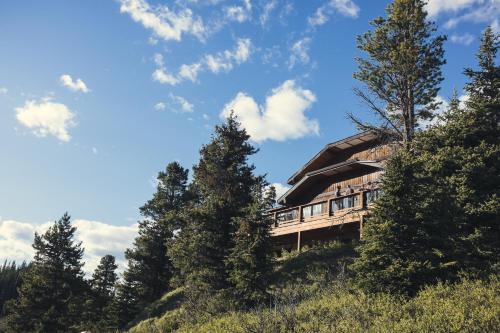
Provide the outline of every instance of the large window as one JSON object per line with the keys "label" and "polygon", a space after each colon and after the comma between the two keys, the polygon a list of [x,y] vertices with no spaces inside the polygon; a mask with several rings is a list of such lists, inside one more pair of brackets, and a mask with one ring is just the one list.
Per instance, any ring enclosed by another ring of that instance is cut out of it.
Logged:
{"label": "large window", "polygon": [[333,200],[331,203],[331,211],[334,212],[347,208],[351,208],[355,207],[359,205],[359,194],[358,194],[350,196],[341,198]]}
{"label": "large window", "polygon": [[298,218],[298,210],[296,209],[294,210],[287,211],[285,212],[281,212],[277,214],[277,221],[280,222],[284,222],[294,220]]}
{"label": "large window", "polygon": [[372,203],[380,197],[381,191],[380,189],[376,189],[365,192],[365,203],[367,206]]}
{"label": "large window", "polygon": [[302,214],[304,218],[320,215],[324,213],[326,213],[326,206],[327,208],[326,202],[316,204],[307,206],[302,208]]}

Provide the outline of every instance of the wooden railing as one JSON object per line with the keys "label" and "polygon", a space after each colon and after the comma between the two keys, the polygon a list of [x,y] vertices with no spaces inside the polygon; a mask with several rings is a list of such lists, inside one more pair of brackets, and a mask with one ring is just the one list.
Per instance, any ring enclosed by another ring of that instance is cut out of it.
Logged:
{"label": "wooden railing", "polygon": [[[365,210],[369,208],[378,196],[379,189],[371,189],[357,192],[352,194],[337,196],[332,196],[320,201],[310,203],[303,205],[287,208],[274,212],[274,228],[288,227],[296,224],[313,222],[326,219],[332,217],[336,217],[341,218],[356,211]],[[308,208],[311,212],[304,213]],[[321,208],[316,206],[321,205]]]}

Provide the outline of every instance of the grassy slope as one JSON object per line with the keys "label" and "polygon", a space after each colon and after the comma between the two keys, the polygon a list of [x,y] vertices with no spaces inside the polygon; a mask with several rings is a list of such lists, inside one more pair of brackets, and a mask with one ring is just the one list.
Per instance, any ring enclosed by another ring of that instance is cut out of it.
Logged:
{"label": "grassy slope", "polygon": [[331,243],[298,252],[286,253],[278,260],[270,289],[273,294],[274,306],[270,309],[261,309],[249,312],[227,313],[202,324],[178,326],[184,316],[179,306],[183,291],[177,290],[166,295],[142,313],[142,317],[153,317],[142,321],[131,329],[129,333],[160,332],[218,332],[260,332],[264,333],[295,332],[500,332],[500,283],[497,277],[488,282],[466,281],[456,285],[440,285],[428,288],[412,299],[407,300],[386,294],[368,295],[347,285],[338,283],[331,285],[331,278],[343,273],[343,268],[353,255],[352,246]]}

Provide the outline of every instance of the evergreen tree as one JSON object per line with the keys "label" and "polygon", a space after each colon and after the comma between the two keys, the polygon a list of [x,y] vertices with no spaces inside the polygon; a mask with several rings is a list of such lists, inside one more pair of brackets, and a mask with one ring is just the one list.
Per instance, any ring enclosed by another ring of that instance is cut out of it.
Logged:
{"label": "evergreen tree", "polygon": [[22,274],[22,284],[19,290],[19,296],[9,309],[7,330],[11,332],[74,332],[80,321],[80,314],[82,310],[83,296],[87,289],[83,276],[81,259],[83,254],[81,243],[75,243],[74,239],[75,227],[71,226],[70,216],[66,213],[47,230],[43,235],[35,234],[33,246],[36,252],[33,262]]}
{"label": "evergreen tree", "polygon": [[[378,199],[374,208],[363,229],[363,238],[357,249],[359,255],[350,267],[356,274],[356,280],[362,288],[372,291],[386,291],[413,294],[423,285],[436,281],[444,274],[442,269],[450,260],[447,249],[451,246],[443,237],[447,232],[432,215],[432,211],[426,209],[428,205],[440,199],[441,195],[432,185],[432,179],[425,178],[424,166],[414,153],[404,150],[400,150],[388,161],[383,179],[383,195]],[[446,211],[446,205],[441,208]]]}
{"label": "evergreen tree", "polygon": [[400,151],[388,162],[383,187],[384,193],[377,203],[364,229],[364,237],[358,249],[359,255],[352,266],[360,285],[367,289],[396,291],[412,294],[424,285],[439,280],[457,280],[461,271],[483,276],[500,270],[500,141],[498,114],[500,110],[500,69],[495,63],[498,40],[490,29],[486,29],[478,56],[480,67],[479,71],[465,70],[471,81],[465,86],[470,98],[463,108],[455,94],[441,123],[418,135],[410,151]]}
{"label": "evergreen tree", "polygon": [[252,189],[256,182],[256,178],[253,174],[254,166],[248,164],[248,157],[257,152],[248,142],[249,137],[245,130],[241,128],[235,117],[231,115],[223,125],[216,126],[215,133],[210,143],[202,147],[200,153],[200,161],[194,168],[194,185],[199,196],[199,201],[190,211],[186,219],[187,223],[177,237],[170,252],[174,265],[185,281],[187,297],[195,302],[201,301],[203,297],[211,297],[218,291],[229,288],[228,271],[226,265],[226,259],[234,245],[233,237],[237,229],[237,218],[243,216],[245,209],[252,203]]}
{"label": "evergreen tree", "polygon": [[115,289],[118,278],[116,272],[117,266],[115,262],[115,257],[111,255],[107,255],[102,257],[92,276],[90,283],[91,288],[90,301],[92,317],[90,323],[93,324],[89,327],[95,327],[100,331],[109,331],[115,327],[115,320],[111,305],[115,296]]}
{"label": "evergreen tree", "polygon": [[9,263],[6,259],[4,263],[0,268],[0,317],[4,316],[5,312],[4,304],[8,301],[16,298],[18,294],[17,290],[20,285],[21,280],[20,276],[23,270],[25,270],[27,266],[24,261],[21,265],[17,265],[15,261]]}
{"label": "evergreen tree", "polygon": [[454,204],[453,213],[450,218],[457,229],[452,236],[455,246],[458,269],[481,275],[500,269],[499,257],[500,249],[500,159],[500,125],[499,121],[500,107],[500,67],[495,62],[500,38],[494,34],[490,28],[486,28],[478,55],[479,70],[466,69],[465,73],[469,78],[466,88],[469,97],[462,109],[457,100],[452,101],[450,111],[445,115],[444,124],[434,127],[423,136],[421,148],[422,158],[426,158],[429,171],[434,172],[433,177],[446,195],[448,201]]}
{"label": "evergreen tree", "polygon": [[126,250],[125,256],[128,261],[128,267],[124,275],[134,289],[139,302],[143,304],[156,300],[169,290],[172,273],[172,267],[167,252],[168,243],[172,238],[174,231],[178,230],[181,226],[179,215],[189,200],[189,194],[187,190],[187,183],[188,171],[175,161],[167,165],[165,172],[160,172],[157,178],[157,188],[153,198],[140,208],[141,214],[146,218],[139,223],[139,236],[135,239],[133,248]]}
{"label": "evergreen tree", "polygon": [[133,281],[128,280],[126,276],[124,276],[123,281],[117,284],[116,289],[115,296],[109,308],[109,317],[116,328],[120,329],[124,329],[128,323],[132,321],[140,309],[138,296],[137,293],[138,288],[135,286]]}
{"label": "evergreen tree", "polygon": [[252,190],[253,202],[244,211],[244,216],[236,218],[236,222],[238,229],[235,235],[235,244],[227,260],[230,269],[229,276],[229,280],[233,286],[233,293],[239,304],[247,308],[263,302],[268,298],[267,289],[269,278],[272,271],[272,254],[269,250],[272,248],[270,230],[273,221],[267,211],[273,207],[275,200],[275,191],[272,187],[268,190],[268,184],[261,177]]}
{"label": "evergreen tree", "polygon": [[438,105],[434,101],[439,89],[439,85],[442,80],[441,65],[445,64],[443,46],[444,36],[431,37],[436,30],[435,25],[427,20],[424,8],[425,0],[396,0],[386,8],[387,18],[378,17],[371,23],[375,29],[357,37],[357,47],[368,54],[368,58],[357,58],[359,70],[353,76],[364,83],[368,91],[355,88],[354,92],[370,107],[378,118],[383,122],[380,126],[362,122],[351,114],[350,117],[360,128],[376,130],[382,134],[392,133],[398,141],[404,142],[406,146],[412,141],[419,121],[431,118]]}

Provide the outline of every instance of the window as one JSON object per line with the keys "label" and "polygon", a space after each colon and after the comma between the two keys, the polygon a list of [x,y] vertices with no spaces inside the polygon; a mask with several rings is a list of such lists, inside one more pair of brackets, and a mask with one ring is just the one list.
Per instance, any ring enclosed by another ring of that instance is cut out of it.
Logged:
{"label": "window", "polygon": [[298,218],[298,210],[294,210],[283,212],[281,212],[277,214],[277,221],[280,222],[284,222],[294,220]]}
{"label": "window", "polygon": [[375,189],[365,193],[365,204],[368,205],[372,203],[378,199],[380,197],[381,191],[380,189]]}
{"label": "window", "polygon": [[359,205],[359,194],[333,200],[331,204],[331,211],[334,212],[347,208],[353,208]]}
{"label": "window", "polygon": [[326,202],[321,202],[323,203],[320,203],[304,207],[303,206],[302,212],[302,216],[305,218],[320,215],[326,212]]}

